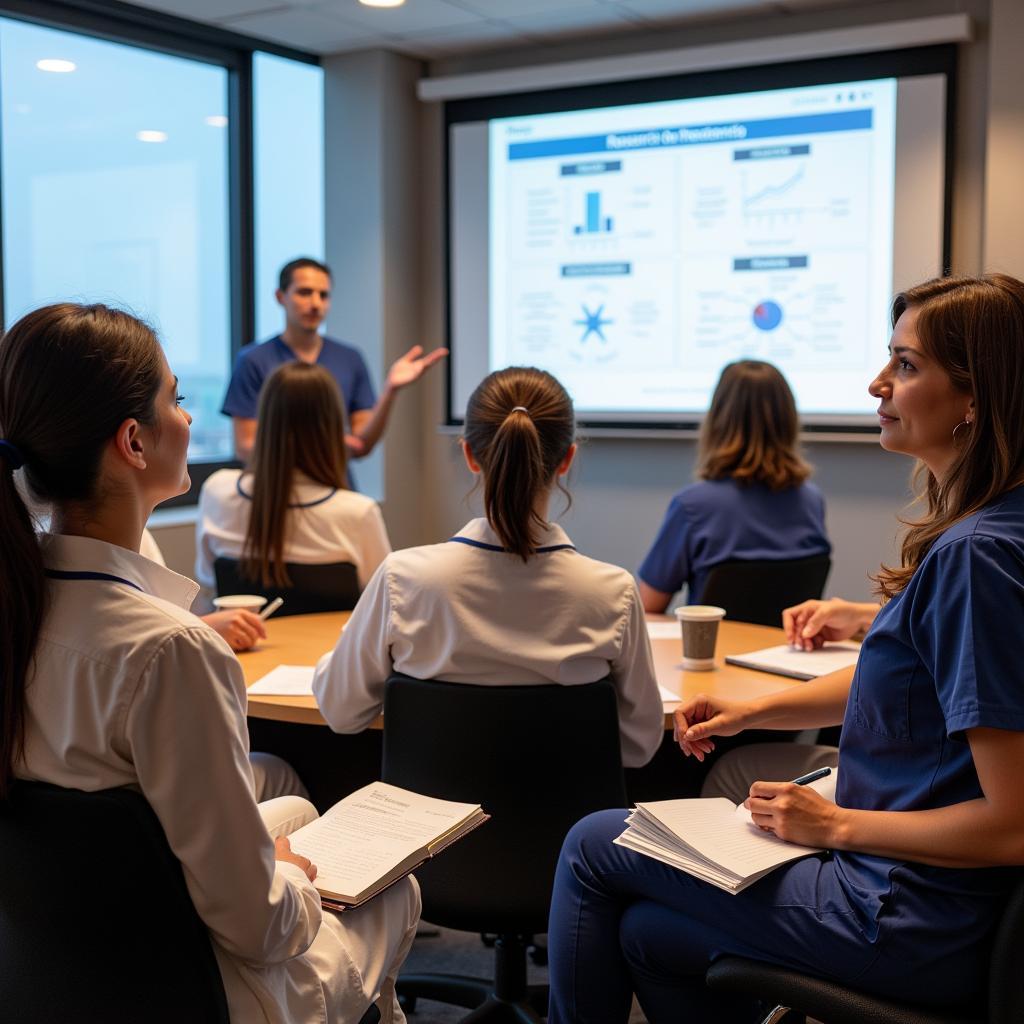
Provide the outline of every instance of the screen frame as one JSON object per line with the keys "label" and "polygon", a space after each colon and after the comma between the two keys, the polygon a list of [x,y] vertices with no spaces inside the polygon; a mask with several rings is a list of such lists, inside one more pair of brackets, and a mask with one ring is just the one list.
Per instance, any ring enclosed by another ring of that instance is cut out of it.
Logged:
{"label": "screen frame", "polygon": [[[942,273],[950,274],[953,170],[958,47],[954,43],[895,51],[887,51],[718,70],[447,101],[443,107],[442,140],[444,191],[443,226],[443,256],[445,271],[445,334],[447,347],[454,352],[452,330],[451,212],[453,207],[451,161],[451,128],[456,124],[511,117],[790,88],[876,78],[906,78],[937,74],[945,76],[945,129],[943,178]],[[699,413],[670,420],[647,416],[641,419],[579,420],[577,425],[591,437],[695,436],[704,418]],[[801,421],[801,434],[808,439],[872,439],[879,433],[876,425],[846,422],[839,415],[824,423],[818,414]],[[445,427],[460,428],[465,420],[453,410],[453,358],[445,360]]]}

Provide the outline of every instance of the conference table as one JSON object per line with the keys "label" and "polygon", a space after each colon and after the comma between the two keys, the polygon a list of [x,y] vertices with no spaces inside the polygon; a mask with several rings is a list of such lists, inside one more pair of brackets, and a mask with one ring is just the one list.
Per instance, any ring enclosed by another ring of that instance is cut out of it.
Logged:
{"label": "conference table", "polygon": [[[682,700],[703,693],[741,699],[758,697],[800,683],[790,679],[726,664],[723,657],[784,643],[784,635],[780,629],[725,620],[720,625],[715,668],[709,671],[686,671],[681,666],[681,644],[677,627],[670,636],[652,638],[651,643],[658,684]],[[239,655],[247,687],[279,665],[314,665],[319,657],[334,646],[350,612],[336,612],[283,617],[266,621],[268,637],[254,649]],[[326,726],[312,696],[250,695],[248,709],[249,718]],[[648,622],[676,624],[673,617],[651,615]],[[666,728],[671,728],[671,716],[666,714]],[[371,728],[380,728],[383,721],[379,718]]]}
{"label": "conference table", "polygon": [[[382,718],[360,734],[337,735],[327,727],[313,697],[249,694],[248,719],[252,749],[274,753],[291,763],[308,787],[312,800],[322,812],[343,796],[379,777],[382,748]],[[713,671],[683,671],[680,635],[674,617],[648,616],[656,632],[651,641],[658,683],[665,691],[685,700],[702,692],[740,699],[753,698],[799,684],[795,680],[725,664],[724,657],[784,643],[781,629],[727,621],[721,623]],[[350,613],[338,612],[272,618],[266,622],[267,636],[255,649],[238,655],[248,687],[279,665],[313,666],[323,653],[332,649]],[[631,801],[696,796],[714,759],[733,747],[747,742],[785,739],[786,734],[764,732],[716,739],[717,753],[703,763],[682,756],[672,737],[672,705],[666,705],[664,742],[647,765],[624,771]]]}

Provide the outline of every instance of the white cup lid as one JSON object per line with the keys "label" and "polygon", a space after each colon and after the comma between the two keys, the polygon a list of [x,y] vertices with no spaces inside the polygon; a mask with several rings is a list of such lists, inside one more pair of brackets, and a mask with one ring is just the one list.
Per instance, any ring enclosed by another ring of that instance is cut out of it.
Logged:
{"label": "white cup lid", "polygon": [[679,606],[674,610],[678,620],[692,620],[709,621],[723,619],[726,614],[726,610],[716,606],[696,605]]}
{"label": "white cup lid", "polygon": [[213,601],[214,606],[219,609],[258,609],[263,607],[267,599],[260,595],[227,595],[220,597],[214,598]]}

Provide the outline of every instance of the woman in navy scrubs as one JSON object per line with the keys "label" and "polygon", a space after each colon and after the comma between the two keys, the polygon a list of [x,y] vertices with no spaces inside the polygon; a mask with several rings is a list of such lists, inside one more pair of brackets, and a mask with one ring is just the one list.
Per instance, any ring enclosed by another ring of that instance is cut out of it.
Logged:
{"label": "woman in navy scrubs", "polygon": [[1019,795],[1024,763],[1024,695],[1019,652],[1024,616],[1024,283],[995,274],[987,278],[935,280],[898,295],[888,361],[868,389],[878,399],[882,447],[917,457],[924,513],[907,525],[900,567],[882,567],[876,579],[883,605],[866,637],[857,667],[751,703],[698,697],[677,712],[676,736],[685,754],[704,758],[714,740],[750,728],[811,728],[843,722],[837,803],[793,783],[754,782],[747,802],[757,823],[783,839],[829,850],[780,869],[735,897],[611,842],[623,829],[624,811],[601,812],[581,821],[567,837],[556,879],[550,926],[551,1024],[626,1021],[634,991],[650,1021],[750,1021],[751,1006],[724,1002],[703,987],[704,970],[719,955],[738,954],[829,977],[873,993],[934,1005],[964,1004],[984,989],[989,935],[1024,860],[1024,806]]}

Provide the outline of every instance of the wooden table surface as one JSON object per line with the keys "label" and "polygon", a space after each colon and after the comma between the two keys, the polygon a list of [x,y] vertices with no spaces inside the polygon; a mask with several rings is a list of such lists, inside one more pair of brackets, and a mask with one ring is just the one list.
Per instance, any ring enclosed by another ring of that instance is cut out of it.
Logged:
{"label": "wooden table surface", "polygon": [[[684,671],[681,666],[681,643],[679,639],[653,639],[652,648],[658,682],[667,690],[687,699],[701,692],[743,699],[761,696],[800,683],[795,680],[725,664],[724,655],[742,653],[784,643],[782,629],[725,621],[720,624],[715,669],[710,671]],[[272,618],[266,623],[268,636],[256,649],[238,655],[248,686],[280,664],[314,665],[320,656],[333,647],[350,612],[337,612]],[[254,695],[249,698],[248,713],[251,717],[308,724],[326,725],[312,697]],[[670,621],[667,616],[650,616],[650,621]],[[666,715],[666,729],[671,726],[671,717]],[[373,727],[380,728],[379,718]]]}

